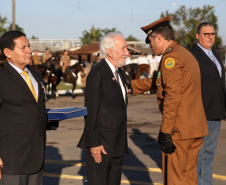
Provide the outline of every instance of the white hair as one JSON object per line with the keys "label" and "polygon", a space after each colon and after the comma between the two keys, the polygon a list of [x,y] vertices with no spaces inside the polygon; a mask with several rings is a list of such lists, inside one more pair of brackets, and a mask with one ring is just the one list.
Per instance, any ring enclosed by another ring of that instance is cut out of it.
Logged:
{"label": "white hair", "polygon": [[102,39],[100,43],[100,59],[102,59],[106,57],[107,55],[107,49],[114,49],[115,45],[114,38],[117,36],[121,36],[123,35],[119,32],[112,32],[108,33],[106,36],[105,35]]}

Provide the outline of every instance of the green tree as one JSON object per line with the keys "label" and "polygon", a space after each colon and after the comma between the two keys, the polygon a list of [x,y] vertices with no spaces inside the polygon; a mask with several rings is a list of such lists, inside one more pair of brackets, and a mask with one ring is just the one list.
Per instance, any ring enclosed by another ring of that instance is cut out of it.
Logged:
{"label": "green tree", "polygon": [[81,41],[82,41],[83,45],[89,44],[93,42],[99,41],[102,36],[101,29],[97,28],[97,30],[93,25],[92,28],[88,31],[86,31],[86,30],[82,32],[83,37],[80,37]]}
{"label": "green tree", "polygon": [[[185,5],[180,7],[173,13],[169,13],[167,10],[165,13],[161,12],[161,17],[164,17],[169,15],[172,19],[171,24],[173,27],[175,35],[175,38],[178,43],[182,45],[188,49],[191,49],[196,43],[196,36],[197,28],[199,24],[205,21],[210,22],[214,25],[216,31],[217,33],[219,29],[217,23],[217,16],[215,15],[215,11],[213,6],[208,5],[204,5],[202,9],[201,8],[197,8],[193,9],[193,8],[186,9]],[[215,42],[214,47],[217,48],[221,46],[222,40],[217,34]]]}
{"label": "green tree", "polygon": [[35,39],[38,40],[39,38],[33,35],[31,39]]}
{"label": "green tree", "polygon": [[106,28],[101,30],[101,31],[103,35],[104,36],[111,32],[117,32],[117,29],[114,27],[111,29]]}
{"label": "green tree", "polygon": [[8,23],[8,19],[5,17],[1,17],[1,14],[0,16],[0,36],[7,31],[7,28],[4,26]]}
{"label": "green tree", "polygon": [[108,28],[103,29],[97,28],[96,29],[93,25],[92,27],[89,31],[85,30],[82,33],[83,36],[81,37],[80,38],[83,44],[84,45],[89,44],[93,42],[97,42],[100,41],[101,37],[102,37],[111,32],[119,32],[115,29],[117,28],[108,29]]}
{"label": "green tree", "polygon": [[[24,32],[23,28],[19,26],[16,24],[15,26],[15,30],[18,31],[20,31],[24,33]],[[12,31],[12,23],[11,23],[8,28],[8,31]]]}
{"label": "green tree", "polygon": [[129,35],[126,39],[126,41],[139,41],[139,40],[131,35]]}

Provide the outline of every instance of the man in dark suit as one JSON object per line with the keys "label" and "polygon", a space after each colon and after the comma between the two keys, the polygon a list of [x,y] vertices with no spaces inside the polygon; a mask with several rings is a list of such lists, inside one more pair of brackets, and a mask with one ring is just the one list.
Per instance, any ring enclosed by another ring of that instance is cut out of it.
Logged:
{"label": "man in dark suit", "polygon": [[42,172],[44,161],[44,156],[46,136],[46,130],[47,116],[45,106],[44,86],[43,86],[41,74],[26,66],[32,62],[32,52],[28,41],[26,37],[22,32],[16,31],[8,31],[1,36],[0,41],[0,47],[3,57],[8,61],[0,70],[0,164],[1,174],[0,185],[42,185]]}
{"label": "man in dark suit", "polygon": [[85,105],[87,108],[88,114],[85,118],[85,125],[84,132],[78,145],[81,148],[86,151],[86,160],[88,184],[91,185],[120,185],[124,152],[126,154],[128,149],[127,140],[127,98],[125,82],[122,71],[118,68],[125,64],[126,57],[129,56],[125,39],[121,35],[114,33],[110,33],[102,39],[100,46],[100,57],[104,59],[94,66],[87,77],[85,93]]}
{"label": "man in dark suit", "polygon": [[202,99],[207,120],[208,123],[209,135],[204,137],[204,141],[202,147],[199,152],[198,159],[197,169],[198,183],[200,185],[213,185],[212,172],[212,165],[217,145],[218,138],[222,120],[226,119],[225,118],[225,71],[219,53],[215,51],[212,47],[214,45],[216,32],[212,23],[204,22],[199,25],[197,30],[196,37],[198,42],[196,46],[190,50],[191,52],[199,63],[201,74],[201,81]]}

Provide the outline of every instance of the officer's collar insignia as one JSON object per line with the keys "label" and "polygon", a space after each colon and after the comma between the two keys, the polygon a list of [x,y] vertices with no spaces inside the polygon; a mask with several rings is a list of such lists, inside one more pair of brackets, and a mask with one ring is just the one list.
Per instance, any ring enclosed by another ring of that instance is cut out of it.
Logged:
{"label": "officer's collar insignia", "polygon": [[168,53],[170,53],[171,52],[173,48],[172,47],[168,49],[165,54]]}
{"label": "officer's collar insignia", "polygon": [[170,68],[174,67],[175,63],[175,60],[172,58],[167,58],[165,61],[165,66],[166,68]]}

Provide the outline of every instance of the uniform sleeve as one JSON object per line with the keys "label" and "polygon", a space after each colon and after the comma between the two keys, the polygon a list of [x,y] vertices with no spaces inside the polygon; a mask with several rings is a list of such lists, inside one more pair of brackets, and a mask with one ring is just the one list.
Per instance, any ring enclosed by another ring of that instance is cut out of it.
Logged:
{"label": "uniform sleeve", "polygon": [[144,78],[146,79],[141,79],[131,80],[131,84],[133,92],[133,94],[136,94],[143,93],[150,90],[152,86],[153,82],[153,79],[151,78]]}
{"label": "uniform sleeve", "polygon": [[176,117],[181,100],[181,95],[183,74],[183,67],[182,62],[178,59],[176,59],[170,58],[171,62],[167,63],[167,58],[162,65],[162,73],[163,85],[164,93],[163,110],[162,115],[161,132],[171,134],[176,120]]}
{"label": "uniform sleeve", "polygon": [[86,146],[89,147],[95,147],[101,145],[100,139],[99,136],[99,131],[97,126],[97,122],[98,110],[100,104],[101,98],[101,91],[102,87],[101,80],[101,75],[96,71],[91,71],[88,76],[86,82],[85,101],[85,105],[87,108],[88,115],[85,118],[86,139]]}

